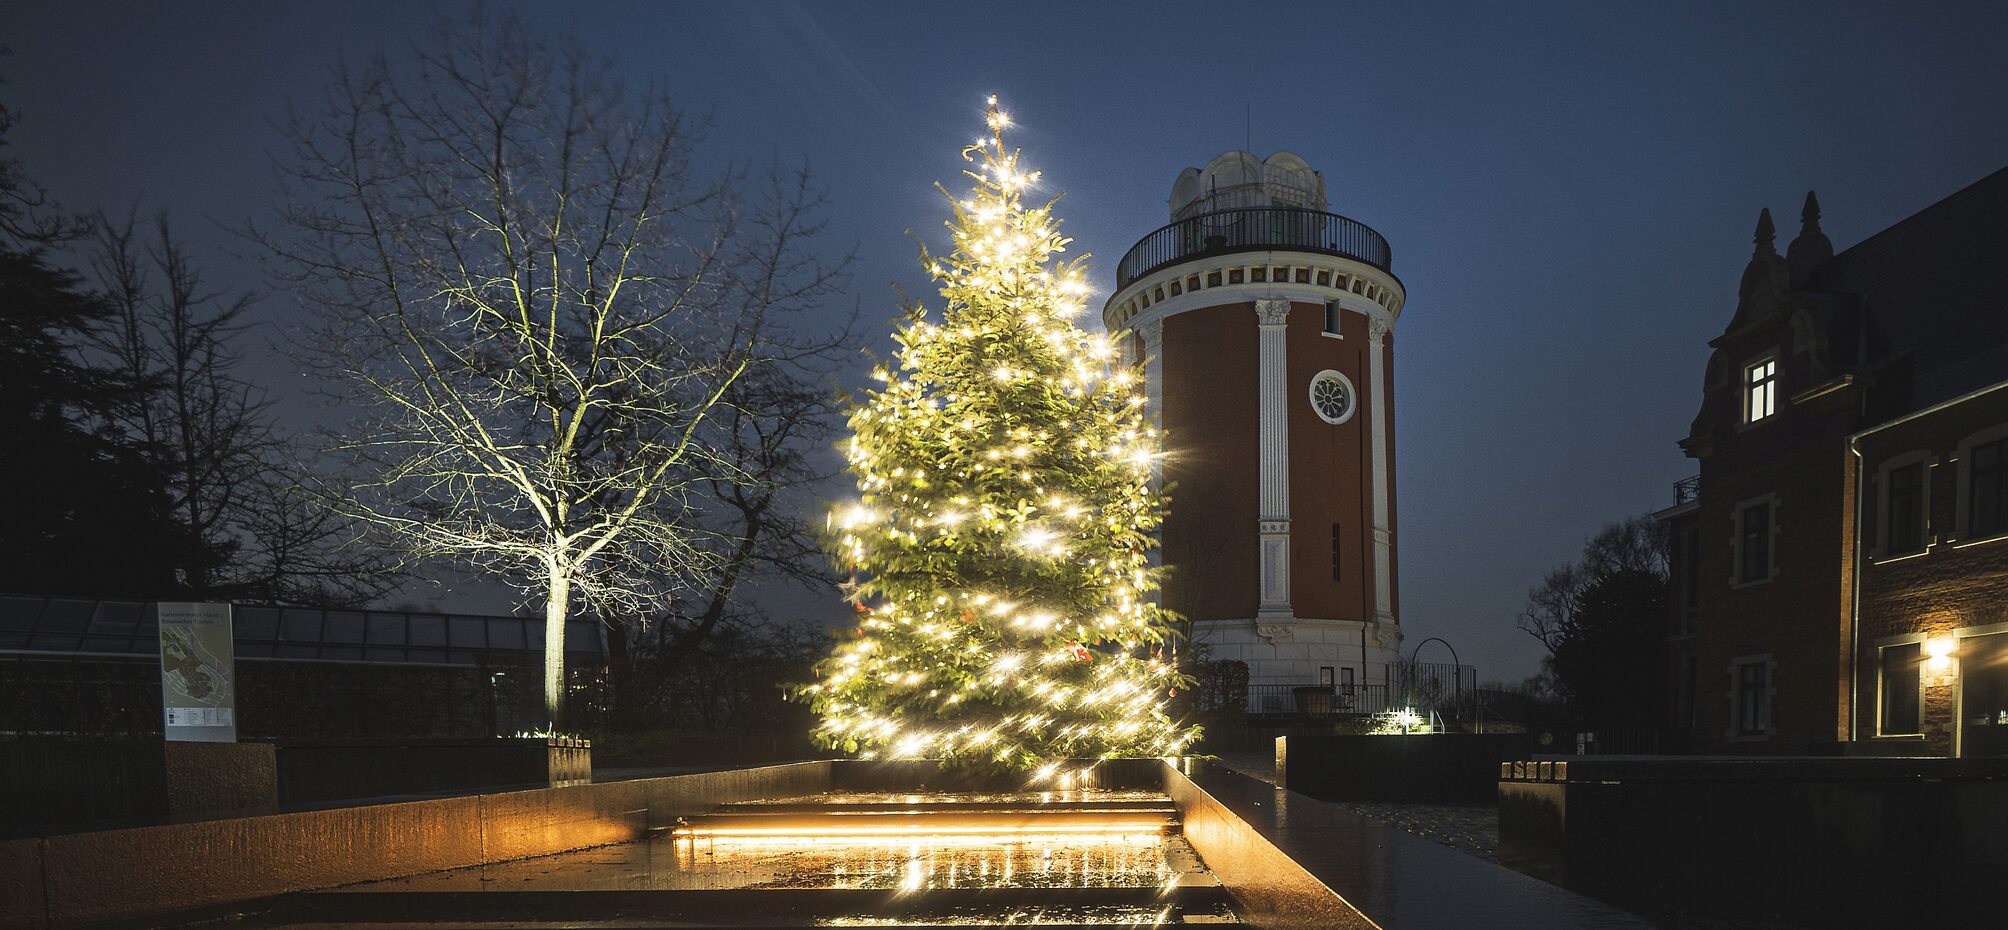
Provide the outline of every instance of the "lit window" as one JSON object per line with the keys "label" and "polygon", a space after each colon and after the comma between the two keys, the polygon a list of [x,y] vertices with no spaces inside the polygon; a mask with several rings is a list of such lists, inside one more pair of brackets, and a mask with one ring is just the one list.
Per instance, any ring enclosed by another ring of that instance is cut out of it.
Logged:
{"label": "lit window", "polygon": [[1907,735],[1920,733],[1920,683],[1921,643],[1910,643],[1882,648],[1880,652],[1880,708],[1878,729],[1879,735]]}
{"label": "lit window", "polygon": [[1886,512],[1888,521],[1885,554],[1893,555],[1917,552],[1924,548],[1925,533],[1924,488],[1925,464],[1920,462],[1890,470],[1886,477]]}
{"label": "lit window", "polygon": [[1738,532],[1737,543],[1737,583],[1748,583],[1766,580],[1771,577],[1773,564],[1772,555],[1772,508],[1769,500],[1743,506],[1737,513]]}
{"label": "lit window", "polygon": [[1969,452],[1967,538],[1976,538],[1997,535],[2008,531],[2008,438],[1973,447]]}
{"label": "lit window", "polygon": [[1737,736],[1759,736],[1768,734],[1771,726],[1771,697],[1770,664],[1767,656],[1736,660],[1734,668],[1736,707],[1735,732]]}
{"label": "lit window", "polygon": [[1777,387],[1776,358],[1767,358],[1746,368],[1746,386],[1745,423],[1755,423],[1775,414],[1775,400]]}

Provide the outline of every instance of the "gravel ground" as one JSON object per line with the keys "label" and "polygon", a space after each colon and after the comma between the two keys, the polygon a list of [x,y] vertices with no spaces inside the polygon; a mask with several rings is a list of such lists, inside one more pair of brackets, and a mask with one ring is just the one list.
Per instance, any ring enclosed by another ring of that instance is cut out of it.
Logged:
{"label": "gravel ground", "polygon": [[[1491,861],[1497,861],[1498,837],[1497,808],[1491,805],[1475,805],[1336,801],[1327,803],[1358,813],[1396,828]],[[1273,756],[1267,753],[1225,753],[1219,757],[1222,765],[1237,772],[1272,783],[1276,780]]]}

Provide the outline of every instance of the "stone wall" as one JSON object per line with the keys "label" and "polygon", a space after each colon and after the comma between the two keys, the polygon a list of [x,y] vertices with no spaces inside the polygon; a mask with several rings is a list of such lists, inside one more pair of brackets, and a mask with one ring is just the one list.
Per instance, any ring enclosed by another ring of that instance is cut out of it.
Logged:
{"label": "stone wall", "polygon": [[811,794],[830,786],[831,762],[812,762],[701,774],[91,832],[0,842],[0,930],[53,930],[239,906],[293,892],[540,855],[634,839],[651,829],[732,801]]}
{"label": "stone wall", "polygon": [[1503,766],[1499,785],[1500,864],[1641,913],[1711,917],[1751,924],[1864,928],[1991,925],[1998,922],[1997,873],[2008,852],[2008,759],[1716,759],[1540,760]]}
{"label": "stone wall", "polygon": [[1441,734],[1390,736],[1281,736],[1274,741],[1279,785],[1324,800],[1460,803],[1490,803],[1497,799],[1500,764],[1531,759],[1539,745],[1534,734]]}

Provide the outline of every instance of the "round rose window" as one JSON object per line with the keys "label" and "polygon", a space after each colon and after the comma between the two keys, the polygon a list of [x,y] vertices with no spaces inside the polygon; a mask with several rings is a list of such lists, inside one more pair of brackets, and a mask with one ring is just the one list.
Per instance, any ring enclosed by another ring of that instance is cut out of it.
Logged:
{"label": "round rose window", "polygon": [[1310,386],[1310,400],[1317,414],[1328,423],[1338,424],[1346,421],[1353,415],[1355,404],[1355,392],[1352,384],[1341,372],[1327,370],[1313,379]]}

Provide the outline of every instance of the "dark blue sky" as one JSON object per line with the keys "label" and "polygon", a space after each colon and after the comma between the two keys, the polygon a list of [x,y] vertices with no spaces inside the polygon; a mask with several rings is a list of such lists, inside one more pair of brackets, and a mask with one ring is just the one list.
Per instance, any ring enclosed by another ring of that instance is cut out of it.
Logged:
{"label": "dark blue sky", "polygon": [[[716,157],[810,159],[835,198],[832,245],[858,247],[855,293],[872,321],[892,316],[894,282],[926,294],[906,230],[938,240],[944,213],[931,182],[960,186],[958,147],[979,132],[983,95],[1001,93],[1027,157],[1066,198],[1059,211],[1107,293],[1119,255],[1165,219],[1175,173],[1232,147],[1296,151],[1325,173],[1334,210],[1371,224],[1389,239],[1409,296],[1395,339],[1403,617],[1411,642],[1441,634],[1488,678],[1518,678],[1536,670],[1540,647],[1512,625],[1526,590],[1603,522],[1669,504],[1671,482],[1695,470],[1674,446],[1696,411],[1707,342],[1729,319],[1758,208],[1771,207],[1788,242],[1806,189],[1818,189],[1835,246],[1845,247],[2008,163],[2008,4],[999,3],[553,4],[535,14],[553,30],[575,28],[639,81],[656,80],[713,120],[709,151]],[[11,153],[69,206],[122,205],[141,195],[178,213],[221,284],[257,284],[222,252],[227,238],[198,218],[234,223],[267,211],[274,121],[290,99],[312,101],[337,55],[408,50],[442,6],[348,3],[109,4],[74,1],[12,4],[0,26],[5,100],[21,114]],[[276,322],[297,311],[281,294],[263,309]]]}

